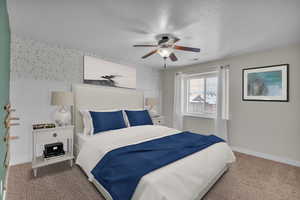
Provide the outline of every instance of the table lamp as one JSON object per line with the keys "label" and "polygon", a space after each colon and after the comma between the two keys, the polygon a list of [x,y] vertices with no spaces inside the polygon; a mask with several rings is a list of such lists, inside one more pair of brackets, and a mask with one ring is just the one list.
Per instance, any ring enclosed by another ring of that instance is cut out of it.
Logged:
{"label": "table lamp", "polygon": [[150,116],[154,117],[157,116],[158,116],[158,114],[156,110],[154,108],[158,103],[158,102],[157,98],[146,98],[146,103],[145,103],[149,111]]}
{"label": "table lamp", "polygon": [[71,117],[70,106],[74,105],[74,97],[72,92],[58,91],[53,91],[51,94],[51,105],[55,106],[59,106],[59,107],[54,114],[54,116],[53,116],[55,121],[58,126],[66,126],[71,124]]}

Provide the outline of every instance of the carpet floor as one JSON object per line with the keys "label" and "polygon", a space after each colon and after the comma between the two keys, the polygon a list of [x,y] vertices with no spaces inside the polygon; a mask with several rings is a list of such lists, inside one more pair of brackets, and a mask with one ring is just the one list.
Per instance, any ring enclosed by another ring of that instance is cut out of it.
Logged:
{"label": "carpet floor", "polygon": [[[213,187],[204,198],[204,200],[300,200],[300,168],[295,167],[263,159],[239,153],[235,153],[238,161],[231,165],[230,169]],[[10,168],[10,175],[8,181],[8,187],[7,200],[105,200],[96,189],[89,181],[78,166],[70,168],[67,162],[54,165],[39,169],[37,178],[33,177],[30,163],[14,166]]]}

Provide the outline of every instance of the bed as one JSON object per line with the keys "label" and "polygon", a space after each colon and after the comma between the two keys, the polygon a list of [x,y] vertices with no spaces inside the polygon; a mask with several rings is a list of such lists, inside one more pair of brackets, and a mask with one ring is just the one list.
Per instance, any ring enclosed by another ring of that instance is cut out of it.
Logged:
{"label": "bed", "polygon": [[[107,131],[91,136],[84,136],[81,134],[82,130],[82,121],[79,109],[135,109],[144,107],[144,102],[143,93],[139,91],[125,89],[86,85],[79,84],[72,87],[75,97],[75,104],[73,114],[76,132],[75,137],[75,150],[77,154],[76,164],[79,165],[88,178],[96,187],[107,200],[112,200],[112,197],[102,185],[96,180],[91,172],[95,166],[108,152],[128,145],[135,144],[169,136],[175,135],[181,132],[175,129],[162,126],[153,125],[129,127],[116,130]],[[144,199],[151,200],[164,200],[168,199],[177,200],[195,200],[201,199],[212,186],[222,175],[228,168],[228,164],[235,161],[234,155],[228,145],[224,142],[220,142],[193,154],[176,161],[153,171],[143,176],[140,180],[135,190],[131,199],[136,200]]]}

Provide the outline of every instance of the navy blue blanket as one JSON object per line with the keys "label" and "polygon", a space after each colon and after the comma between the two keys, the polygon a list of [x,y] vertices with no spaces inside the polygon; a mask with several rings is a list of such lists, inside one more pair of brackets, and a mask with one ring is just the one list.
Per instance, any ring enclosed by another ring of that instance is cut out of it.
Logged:
{"label": "navy blue blanket", "polygon": [[181,133],[156,139],[149,141],[123,147],[110,151],[103,157],[92,171],[92,173],[96,179],[110,194],[114,200],[130,200],[140,179],[146,174],[180,159],[199,151],[219,142],[224,142],[224,140],[213,135],[208,136],[187,132],[183,132]]}

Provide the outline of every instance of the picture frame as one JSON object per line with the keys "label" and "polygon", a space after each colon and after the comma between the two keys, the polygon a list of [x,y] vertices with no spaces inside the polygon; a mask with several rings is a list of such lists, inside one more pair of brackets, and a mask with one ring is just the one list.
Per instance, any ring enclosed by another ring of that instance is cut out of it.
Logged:
{"label": "picture frame", "polygon": [[136,89],[136,68],[114,63],[90,56],[83,56],[83,83],[88,84],[98,85],[111,87],[115,87],[132,89]]}
{"label": "picture frame", "polygon": [[274,65],[259,67],[247,68],[243,69],[242,74],[242,101],[256,101],[279,102],[289,102],[289,64],[280,64],[278,65]]}

